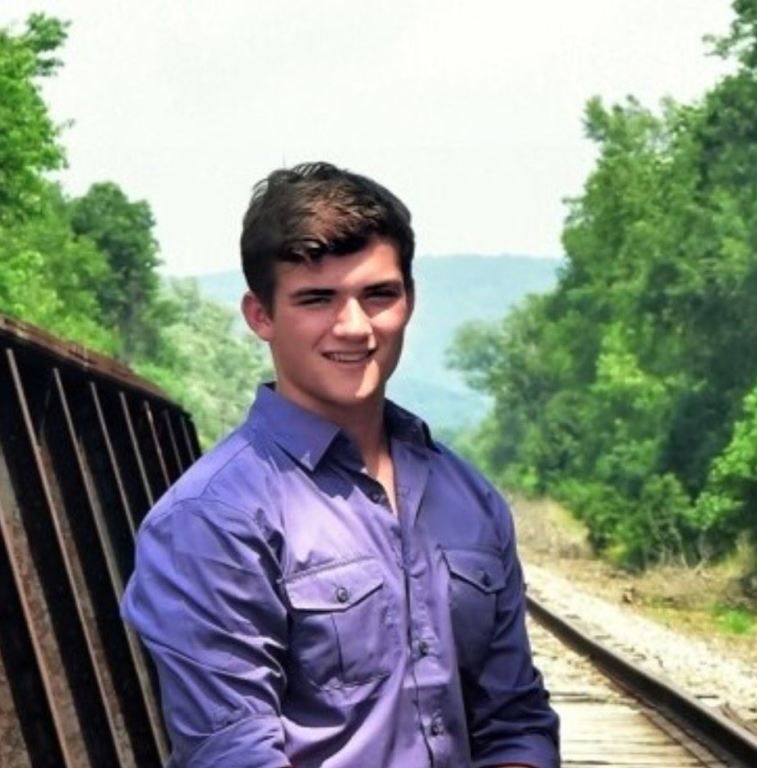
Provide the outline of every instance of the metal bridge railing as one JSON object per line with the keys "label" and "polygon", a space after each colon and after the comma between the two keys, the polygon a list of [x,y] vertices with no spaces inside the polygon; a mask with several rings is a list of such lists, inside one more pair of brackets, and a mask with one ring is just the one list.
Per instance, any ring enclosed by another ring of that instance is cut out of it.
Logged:
{"label": "metal bridge railing", "polygon": [[35,328],[0,316],[0,765],[6,768],[119,768],[129,766],[144,768],[163,765],[169,750],[160,715],[157,682],[150,662],[137,639],[120,620],[119,601],[133,565],[134,533],[152,503],[201,453],[191,417],[157,388],[114,361],[60,341]]}

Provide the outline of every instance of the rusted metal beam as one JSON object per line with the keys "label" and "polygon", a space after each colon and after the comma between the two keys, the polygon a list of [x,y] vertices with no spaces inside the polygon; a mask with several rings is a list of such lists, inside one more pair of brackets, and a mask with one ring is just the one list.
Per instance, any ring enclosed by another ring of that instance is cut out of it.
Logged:
{"label": "rusted metal beam", "polygon": [[183,466],[181,457],[172,424],[169,411],[165,408],[161,408],[157,424],[157,430],[158,438],[162,446],[171,483],[175,482],[187,467]]}
{"label": "rusted metal beam", "polygon": [[[109,730],[103,711],[90,694],[97,688],[91,664],[86,658],[86,642],[60,543],[60,532],[56,530],[51,511],[53,502],[47,486],[27,404],[12,349],[4,353],[3,410],[8,417],[8,447],[3,452],[8,468],[13,497],[14,530],[10,532],[13,549],[13,560],[22,598],[26,603],[25,618],[35,646],[47,704],[51,712],[58,743],[53,749],[62,753],[62,766],[95,766],[90,757],[92,752],[105,755],[112,763],[118,759],[112,741],[100,744],[95,734],[87,729],[81,718],[82,708],[92,705],[89,722]],[[25,720],[29,717],[23,709],[32,703],[22,699],[20,716]],[[54,765],[53,757],[43,754],[45,764]],[[85,688],[88,694],[86,703],[80,694]]]}
{"label": "rusted metal beam", "polygon": [[119,617],[119,601],[133,566],[135,533],[153,501],[200,455],[192,419],[155,386],[138,377],[120,363],[59,340],[39,330],[0,315],[0,663],[0,765],[4,768],[158,768],[168,758],[169,746],[160,715],[157,675],[143,647]]}
{"label": "rusted metal beam", "polygon": [[184,447],[189,457],[190,464],[197,460],[201,454],[199,443],[196,432],[193,425],[189,419],[185,417],[180,419],[180,425],[183,442]]}
{"label": "rusted metal beam", "polygon": [[148,400],[142,400],[137,407],[137,422],[143,433],[143,442],[149,446],[149,450],[155,463],[156,486],[160,488],[160,493],[164,492],[171,484],[166,461],[158,436],[154,416]]}
{"label": "rusted metal beam", "polygon": [[[135,509],[139,518],[135,521],[137,525],[148,508],[152,507],[160,493],[160,486],[156,482],[154,488],[148,477],[155,477],[154,467],[146,461],[146,453],[150,446],[145,444],[143,431],[138,436],[128,400],[123,392],[119,391],[117,396],[123,423],[126,428],[126,433],[133,458],[138,470],[138,475],[141,481],[147,501],[147,505],[136,505]],[[141,442],[138,437],[143,437]]]}
{"label": "rusted metal beam", "polygon": [[[75,425],[60,372],[56,367],[53,371],[56,401],[62,418],[55,420],[64,432],[63,436],[71,461],[64,469],[73,487],[65,508],[76,511],[70,523],[78,536],[79,554],[93,598],[96,619],[99,627],[107,660],[107,669],[119,671],[113,678],[113,685],[130,743],[130,748],[139,766],[158,765],[167,757],[167,744],[154,693],[149,681],[144,658],[134,638],[121,621],[118,607],[124,584],[118,565],[107,519],[108,511],[100,502],[95,481],[81,447],[84,443],[83,426]],[[68,386],[74,397],[84,397],[79,390],[85,387],[82,382],[71,381]]]}
{"label": "rusted metal beam", "polygon": [[146,394],[171,404],[171,400],[165,392],[148,380],[137,375],[125,365],[114,359],[88,349],[79,344],[61,339],[42,329],[14,318],[0,314],[0,341],[4,341],[16,349],[29,349],[50,365],[63,365],[83,372],[91,379],[111,385],[116,385],[119,389]]}
{"label": "rusted metal beam", "polygon": [[63,711],[50,706],[54,692],[49,672],[48,660],[52,652],[47,637],[40,638],[33,630],[43,624],[46,630],[50,626],[39,614],[41,610],[36,600],[35,575],[28,567],[31,560],[25,536],[21,530],[14,498],[9,498],[5,461],[0,460],[0,498],[0,600],[3,607],[3,627],[0,633],[0,664],[2,671],[0,722],[0,764],[9,768],[26,768],[31,765],[49,768],[71,764],[69,747],[65,732]]}
{"label": "rusted metal beam", "polygon": [[[122,584],[126,582],[133,569],[133,541],[136,529],[135,516],[131,511],[130,505],[135,497],[142,500],[143,505],[148,504],[144,491],[144,484],[137,475],[136,463],[123,430],[116,430],[112,438],[101,396],[97,385],[91,381],[87,384],[88,396],[77,400],[77,421],[83,425],[83,444],[105,515],[105,521],[116,552]],[[127,635],[142,689],[146,691],[145,696],[146,703],[152,712],[158,706],[154,703],[160,697],[156,671],[133,633],[128,630]],[[121,411],[117,395],[113,393],[111,418],[120,418]],[[119,600],[123,590],[119,587]]]}
{"label": "rusted metal beam", "polygon": [[133,570],[133,542],[136,531],[136,516],[132,511],[122,466],[117,459],[96,382],[86,381],[86,390],[73,400],[74,420],[79,426],[79,439],[90,474],[103,510],[107,511],[105,520],[119,570],[120,580],[124,584]]}
{"label": "rusted metal beam", "polygon": [[179,461],[182,472],[186,471],[195,459],[185,436],[185,426],[180,415],[172,411],[166,410],[167,420],[171,427],[179,457]]}

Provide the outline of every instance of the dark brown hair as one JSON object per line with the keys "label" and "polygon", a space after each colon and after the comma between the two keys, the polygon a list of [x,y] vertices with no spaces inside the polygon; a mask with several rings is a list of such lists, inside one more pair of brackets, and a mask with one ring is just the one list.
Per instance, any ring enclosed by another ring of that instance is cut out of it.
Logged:
{"label": "dark brown hair", "polygon": [[254,187],[251,200],[244,217],[241,244],[242,266],[247,283],[269,312],[273,310],[276,262],[298,262],[348,254],[361,249],[373,237],[387,237],[395,243],[399,251],[401,272],[407,289],[412,290],[412,260],[414,252],[414,238],[409,210],[396,196],[371,179],[323,162],[301,164],[289,169],[276,170]]}

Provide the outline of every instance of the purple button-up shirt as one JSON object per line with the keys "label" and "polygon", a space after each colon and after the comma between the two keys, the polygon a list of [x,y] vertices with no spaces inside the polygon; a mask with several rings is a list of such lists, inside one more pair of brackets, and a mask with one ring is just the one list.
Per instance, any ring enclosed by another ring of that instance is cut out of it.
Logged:
{"label": "purple button-up shirt", "polygon": [[386,404],[386,419],[395,471],[398,513],[393,515],[382,486],[369,476],[353,443],[334,425],[297,406],[262,386],[246,422],[187,472],[154,507],[139,530],[135,572],[124,595],[123,615],[138,631],[158,667],[165,717],[174,750],[170,765],[185,768],[481,768],[511,763],[547,768],[558,766],[557,719],[532,661],[524,621],[523,581],[515,549],[511,516],[502,498],[479,474],[430,438],[424,423],[393,404]]}

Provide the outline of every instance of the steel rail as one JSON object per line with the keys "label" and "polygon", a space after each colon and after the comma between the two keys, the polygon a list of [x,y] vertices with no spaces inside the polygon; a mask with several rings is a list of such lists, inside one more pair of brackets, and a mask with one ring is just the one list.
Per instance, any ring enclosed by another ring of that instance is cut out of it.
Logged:
{"label": "steel rail", "polygon": [[726,757],[740,768],[755,768],[757,764],[757,736],[748,730],[719,712],[705,705],[667,679],[649,672],[600,643],[571,622],[555,613],[531,595],[526,598],[528,611],[532,618],[574,650],[589,657],[595,665],[622,688],[653,709],[657,710],[716,754]]}

